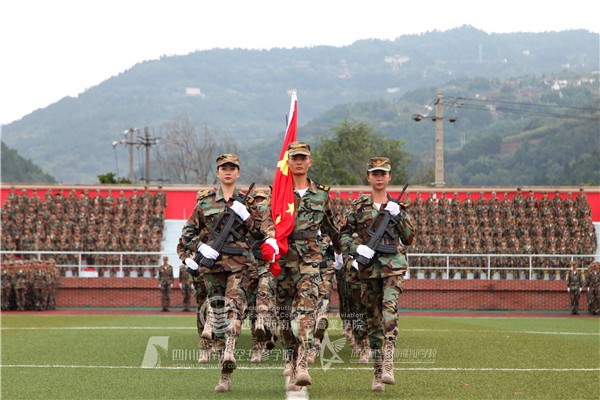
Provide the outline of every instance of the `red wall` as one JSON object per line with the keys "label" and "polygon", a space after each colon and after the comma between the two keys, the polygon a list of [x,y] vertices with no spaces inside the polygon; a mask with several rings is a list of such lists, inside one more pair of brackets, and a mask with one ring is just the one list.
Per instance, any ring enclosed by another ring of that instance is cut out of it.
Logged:
{"label": "red wall", "polygon": [[[208,187],[188,186],[169,186],[163,188],[167,196],[166,219],[187,219],[195,204],[195,198],[197,191]],[[409,199],[414,200],[417,192],[421,192],[421,197],[425,200],[435,193],[439,200],[443,191],[446,197],[452,197],[456,191],[462,202],[466,197],[466,192],[471,192],[471,197],[474,201],[479,198],[479,194],[482,190],[488,199],[492,197],[491,193],[495,190],[497,198],[503,199],[505,193],[509,193],[509,198],[514,197],[517,188],[496,188],[492,187],[480,188],[455,188],[435,189],[428,187],[409,187]],[[56,194],[60,189],[66,197],[73,187],[80,193],[87,187],[91,195],[106,195],[107,189],[111,189],[113,197],[117,197],[122,189],[128,198],[132,192],[133,186],[108,186],[100,188],[76,185],[67,186],[63,185],[16,185],[17,192],[26,191],[30,196],[33,188],[37,189],[38,196],[42,198],[47,191],[51,190]],[[578,187],[523,187],[522,192],[526,198],[529,194],[529,190],[533,190],[533,194],[539,200],[544,192],[549,193],[548,197],[552,199],[557,189],[562,199],[566,198],[569,191],[574,199],[580,191]],[[593,222],[600,222],[600,187],[585,187],[584,189],[591,207]],[[349,192],[353,192],[355,198],[362,189],[367,194],[369,187],[331,187],[330,194],[335,197],[338,189],[343,198],[347,198]],[[0,196],[3,205],[10,188],[10,186],[2,185]],[[401,187],[390,187],[390,194],[395,197],[400,193]],[[149,190],[153,193],[157,191],[157,187],[152,186]],[[139,193],[144,190],[143,186],[136,187]]]}
{"label": "red wall", "polygon": [[[570,304],[565,281],[491,280],[421,280],[411,279],[404,282],[404,292],[400,297],[400,307],[411,309],[457,309],[482,310],[569,310]],[[161,307],[161,297],[157,279],[153,278],[62,278],[57,298],[57,307]],[[180,309],[182,305],[182,297],[179,288],[174,288],[171,292],[171,309]],[[587,298],[583,292],[580,301],[580,310],[587,310]],[[331,301],[331,310],[337,310],[339,302],[335,292]],[[179,283],[176,279],[173,287],[177,287]],[[192,296],[192,307],[195,302]]]}

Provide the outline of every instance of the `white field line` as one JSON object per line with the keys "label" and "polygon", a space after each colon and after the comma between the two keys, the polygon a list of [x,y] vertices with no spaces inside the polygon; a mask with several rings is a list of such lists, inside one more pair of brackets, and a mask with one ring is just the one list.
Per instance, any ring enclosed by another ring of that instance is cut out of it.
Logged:
{"label": "white field line", "polygon": [[[399,329],[400,332],[428,332],[435,333],[439,332],[444,333],[488,333],[511,334],[524,334],[547,335],[564,335],[587,336],[600,336],[600,332],[564,332],[542,331],[512,331],[494,330],[486,329],[488,330],[450,329]],[[89,326],[74,326],[70,327],[1,327],[0,330],[4,331],[15,330],[29,330],[34,331],[38,330],[42,331],[47,330],[121,330],[196,330],[196,327],[171,327],[159,326],[155,327],[151,326],[126,326],[122,327],[100,326],[95,327]]]}
{"label": "white field line", "polygon": [[[466,372],[568,372],[600,372],[600,368],[463,368],[443,367],[419,368],[421,367],[409,368],[399,368],[395,367],[394,370],[399,371],[432,371],[443,372],[447,371]],[[181,370],[214,370],[216,367],[184,366],[162,367],[122,366],[94,365],[71,365],[49,364],[3,364],[0,368],[53,368],[76,369],[128,369]],[[283,367],[279,366],[268,367],[260,366],[244,367],[239,365],[237,369],[246,370],[272,370],[281,371]],[[339,368],[332,368],[327,371],[359,370],[372,371],[372,367],[341,367]]]}
{"label": "white field line", "polygon": [[286,376],[284,381],[286,386],[286,396],[286,400],[307,400],[309,399],[307,387],[303,387],[300,391],[293,392],[287,390],[287,386],[288,386],[290,380],[290,376]]}

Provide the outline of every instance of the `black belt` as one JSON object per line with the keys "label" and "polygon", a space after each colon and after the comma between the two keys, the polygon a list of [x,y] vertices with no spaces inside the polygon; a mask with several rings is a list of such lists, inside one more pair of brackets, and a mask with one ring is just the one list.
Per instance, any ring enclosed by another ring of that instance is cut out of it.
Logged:
{"label": "black belt", "polygon": [[289,236],[289,239],[294,240],[302,240],[306,239],[317,238],[318,236],[318,232],[316,231],[294,231],[296,232],[292,232]]}

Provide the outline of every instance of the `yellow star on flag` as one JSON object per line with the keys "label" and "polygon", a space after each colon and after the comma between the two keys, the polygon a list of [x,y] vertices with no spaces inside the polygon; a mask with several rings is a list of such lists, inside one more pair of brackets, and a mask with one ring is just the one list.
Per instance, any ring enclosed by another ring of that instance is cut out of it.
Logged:
{"label": "yellow star on flag", "polygon": [[289,215],[293,215],[295,209],[294,208],[294,203],[288,203],[288,209],[284,212],[291,214]]}
{"label": "yellow star on flag", "polygon": [[288,151],[285,151],[283,158],[279,161],[278,160],[277,166],[281,171],[283,175],[288,176],[288,166],[287,162],[288,158]]}

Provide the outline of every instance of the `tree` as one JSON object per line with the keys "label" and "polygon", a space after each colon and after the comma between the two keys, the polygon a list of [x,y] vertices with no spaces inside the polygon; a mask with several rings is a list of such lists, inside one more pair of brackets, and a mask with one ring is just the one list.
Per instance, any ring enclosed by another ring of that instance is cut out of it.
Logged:
{"label": "tree", "polygon": [[122,177],[116,178],[116,174],[113,172],[108,172],[105,174],[97,175],[100,184],[129,184],[133,183],[129,180],[131,179],[124,178]]}
{"label": "tree", "polygon": [[214,168],[216,156],[223,153],[237,153],[240,147],[226,134],[219,134],[218,142],[207,125],[200,128],[192,123],[186,116],[181,116],[165,124],[161,128],[164,140],[155,149],[155,158],[162,171],[163,176],[167,176],[171,183],[184,183],[205,184],[216,181]]}
{"label": "tree", "polygon": [[389,158],[392,163],[392,172],[393,182],[400,184],[406,182],[408,178],[406,169],[411,157],[409,153],[401,151],[405,141],[389,139],[382,135],[373,132],[370,126],[361,122],[350,122],[346,120],[331,129],[336,134],[331,138],[322,138],[319,144],[312,152],[313,163],[310,175],[318,182],[322,182],[331,185],[358,185],[365,184],[366,170],[366,165],[369,158],[380,156]]}

